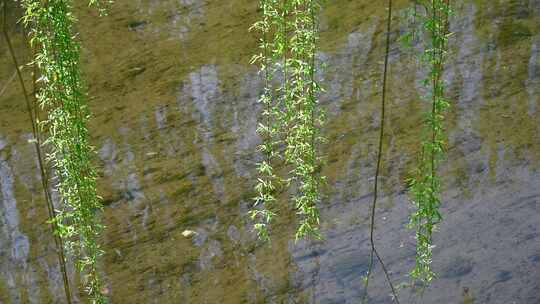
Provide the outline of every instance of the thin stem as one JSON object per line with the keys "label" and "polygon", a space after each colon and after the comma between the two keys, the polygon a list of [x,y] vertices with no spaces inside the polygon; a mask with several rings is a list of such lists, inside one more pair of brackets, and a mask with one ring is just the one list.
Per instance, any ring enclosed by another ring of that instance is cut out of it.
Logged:
{"label": "thin stem", "polygon": [[399,304],[397,293],[391,280],[385,264],[376,247],[374,238],[375,226],[375,215],[378,197],[378,188],[379,178],[382,161],[384,131],[386,107],[387,80],[390,45],[391,22],[392,16],[392,0],[388,0],[388,6],[387,27],[386,38],[385,55],[383,77],[382,95],[381,104],[381,114],[379,138],[377,158],[374,186],[374,193],[371,208],[370,233],[370,244],[371,246],[370,261],[367,274],[365,280],[365,291],[362,302],[364,303],[367,299],[369,282],[374,262],[374,255],[376,256],[381,265],[387,281],[391,289],[395,301]]}
{"label": "thin stem", "polygon": [[[435,163],[435,157],[434,148],[436,144],[436,125],[434,121],[437,114],[436,108],[437,100],[437,86],[439,79],[440,72],[438,69],[439,63],[435,63],[436,75],[432,80],[432,110],[431,108],[432,124],[431,135],[432,147],[430,153],[430,159],[431,189],[435,189],[435,170],[436,172]],[[432,43],[433,47],[436,52],[440,52],[440,49],[436,47],[438,43],[437,40],[438,36],[436,32],[438,29],[433,25],[431,36],[432,34]],[[433,20],[437,20],[437,10],[435,4],[436,0],[432,0],[432,8]],[[433,224],[431,218],[427,218],[429,230]],[[432,214],[432,208],[433,208],[431,200],[430,201],[428,212],[430,214]],[[430,236],[430,243],[431,241],[431,236],[429,232],[428,233]]]}

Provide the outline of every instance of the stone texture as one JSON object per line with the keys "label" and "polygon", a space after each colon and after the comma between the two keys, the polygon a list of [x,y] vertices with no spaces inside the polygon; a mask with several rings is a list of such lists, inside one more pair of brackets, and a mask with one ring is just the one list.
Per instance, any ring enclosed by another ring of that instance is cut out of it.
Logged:
{"label": "stone texture", "polygon": [[[100,265],[112,303],[341,303],[358,303],[363,295],[362,282],[369,260],[368,225],[377,138],[384,39],[385,1],[329,1],[323,10],[319,76],[326,91],[320,98],[329,115],[324,132],[330,142],[322,148],[327,157],[325,199],[321,207],[324,242],[293,242],[294,213],[284,201],[273,229],[271,247],[256,243],[247,212],[252,200],[259,139],[255,132],[260,106],[256,103],[263,84],[248,58],[257,51],[257,35],[247,30],[257,17],[256,1],[240,0],[116,0],[108,17],[98,18],[96,12],[82,4],[77,8],[83,47],[83,66],[94,116],[90,127],[100,174],[99,187],[106,208],[100,216],[107,227],[101,240],[106,253]],[[540,38],[540,0],[470,0],[457,3],[452,21],[451,58],[445,73],[452,106],[448,120],[448,157],[441,171],[444,182],[443,209],[444,220],[435,236],[434,267],[439,277],[420,299],[409,287],[400,290],[401,303],[464,303],[464,287],[477,303],[540,303],[540,202],[540,113],[540,60],[538,53]],[[4,43],[0,46],[0,303],[63,303],[61,282],[32,147],[28,142],[30,127],[17,81],[11,80],[14,71]],[[425,73],[409,51],[400,48],[396,38],[407,29],[403,14],[407,1],[398,1],[392,37],[388,120],[382,176],[383,194],[377,214],[376,241],[396,284],[409,281],[407,275],[414,261],[414,233],[404,228],[410,208],[404,183],[418,152],[423,89],[418,83]],[[380,267],[376,266],[369,292],[370,303],[392,303]],[[21,62],[29,58],[20,36],[21,28],[14,25],[19,11],[11,9],[9,26]],[[81,281],[70,265],[72,283]],[[185,238],[184,231],[194,232]]]}

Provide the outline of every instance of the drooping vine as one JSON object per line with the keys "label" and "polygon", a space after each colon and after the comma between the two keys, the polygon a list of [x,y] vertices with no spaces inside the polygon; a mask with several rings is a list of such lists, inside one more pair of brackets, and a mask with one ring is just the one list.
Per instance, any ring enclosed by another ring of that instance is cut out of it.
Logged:
{"label": "drooping vine", "polygon": [[428,68],[428,74],[422,83],[429,92],[424,98],[431,106],[424,119],[424,138],[422,143],[418,166],[413,172],[412,177],[409,181],[409,189],[411,200],[415,208],[414,212],[410,216],[409,227],[416,229],[416,257],[415,266],[410,274],[413,279],[421,281],[425,287],[436,276],[431,268],[433,247],[432,236],[436,226],[442,219],[439,209],[440,205],[441,182],[437,172],[439,164],[444,157],[445,143],[444,122],[445,112],[450,105],[449,101],[445,98],[443,74],[443,70],[447,54],[447,44],[449,35],[448,20],[451,11],[450,0],[417,0],[414,4],[422,10],[423,14],[417,13],[415,17],[421,26],[418,36],[424,44],[424,50],[421,58]]}
{"label": "drooping vine", "polygon": [[[259,133],[263,138],[262,150],[265,154],[265,160],[258,164],[258,170],[261,176],[256,187],[257,192],[256,205],[263,204],[262,209],[252,210],[252,217],[261,219],[254,227],[264,239],[268,237],[267,226],[275,213],[266,208],[276,200],[272,193],[276,190],[274,181],[285,181],[290,186],[294,186],[296,193],[292,199],[300,219],[296,235],[296,240],[308,235],[320,238],[319,228],[319,213],[317,204],[320,199],[320,185],[324,178],[318,174],[321,162],[317,147],[322,140],[320,131],[323,121],[323,116],[317,105],[320,88],[315,78],[316,53],[318,40],[318,17],[321,4],[316,0],[260,0],[263,18],[253,26],[262,33],[261,46],[262,52],[255,56],[255,61],[260,61],[261,69],[265,74],[265,90],[260,100],[266,108],[263,112],[264,122],[259,125]],[[285,178],[275,176],[271,162],[275,158],[282,159],[290,169],[289,175]],[[281,84],[276,88],[271,84],[272,76],[279,69],[283,75]],[[281,144],[283,149],[279,150]]]}
{"label": "drooping vine", "polygon": [[72,11],[72,1],[68,0],[20,0],[25,12],[22,20],[30,32],[31,42],[36,51],[34,62],[40,74],[37,98],[41,107],[46,111],[47,117],[40,126],[49,133],[44,143],[51,149],[47,159],[52,162],[58,181],[57,186],[61,199],[55,219],[56,231],[65,242],[66,249],[77,258],[77,266],[84,275],[85,289],[93,303],[105,303],[105,298],[102,293],[102,284],[97,268],[97,259],[103,254],[97,241],[100,232],[103,228],[97,216],[102,207],[96,188],[96,173],[91,161],[95,150],[90,146],[87,125],[90,115],[85,99],[85,90],[81,76],[79,61],[80,47],[73,30],[75,21]]}
{"label": "drooping vine", "polygon": [[390,47],[390,39],[392,20],[392,0],[388,0],[388,11],[386,27],[386,39],[384,60],[384,64],[381,105],[381,117],[379,131],[379,137],[377,157],[376,168],[373,190],[373,198],[371,206],[370,221],[370,244],[371,248],[368,269],[367,273],[364,279],[364,286],[365,292],[363,298],[362,303],[366,303],[368,294],[368,289],[374,263],[374,256],[379,261],[391,290],[394,300],[399,304],[397,293],[391,280],[386,265],[379,253],[375,244],[374,234],[375,230],[375,214],[378,200],[379,190],[379,177],[382,164],[383,143],[386,111],[387,82]]}

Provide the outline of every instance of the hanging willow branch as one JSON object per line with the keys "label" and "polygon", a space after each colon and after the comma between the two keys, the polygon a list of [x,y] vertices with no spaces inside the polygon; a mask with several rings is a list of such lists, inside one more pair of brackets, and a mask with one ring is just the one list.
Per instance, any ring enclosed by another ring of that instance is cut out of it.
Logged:
{"label": "hanging willow branch", "polygon": [[80,74],[79,59],[80,47],[73,33],[74,19],[70,0],[21,0],[22,5],[25,10],[23,21],[30,31],[31,43],[37,50],[34,61],[41,75],[39,79],[40,87],[37,97],[41,107],[47,112],[48,116],[41,126],[48,131],[48,136],[44,143],[50,147],[51,151],[47,158],[52,162],[58,181],[58,188],[62,201],[55,219],[57,232],[65,242],[66,248],[76,257],[79,270],[85,274],[85,288],[93,303],[105,303],[105,299],[101,292],[102,288],[97,269],[97,258],[103,254],[96,240],[102,228],[96,214],[102,207],[96,189],[96,173],[91,163],[94,152],[88,141],[88,133],[87,124],[90,114],[85,98],[84,88]]}
{"label": "hanging willow branch", "polygon": [[293,198],[300,220],[299,226],[296,235],[296,240],[309,235],[320,239],[319,226],[319,212],[317,205],[320,199],[320,189],[321,178],[317,173],[320,163],[320,159],[317,153],[316,147],[321,140],[319,128],[322,124],[322,117],[317,110],[317,96],[320,88],[314,77],[316,49],[318,38],[318,29],[317,18],[320,8],[320,3],[315,0],[292,0],[290,4],[292,33],[289,42],[290,57],[287,64],[290,68],[290,86],[285,95],[284,105],[288,124],[284,140],[285,145],[284,158],[287,164],[292,165],[291,176],[291,181],[296,183],[298,187],[298,192]]}
{"label": "hanging willow branch", "polygon": [[368,293],[369,282],[374,263],[374,257],[376,256],[382,268],[392,293],[393,299],[399,304],[397,293],[391,280],[386,266],[376,247],[374,238],[375,226],[375,215],[378,199],[379,192],[378,190],[380,170],[382,163],[383,144],[386,108],[387,82],[388,66],[390,47],[391,21],[392,19],[392,0],[388,0],[388,10],[386,34],[386,40],[384,66],[382,91],[381,106],[381,118],[379,132],[379,138],[377,158],[374,186],[374,194],[371,207],[370,228],[370,244],[371,248],[370,257],[370,261],[364,283],[364,287],[365,291],[362,303],[365,303],[367,299]]}
{"label": "hanging willow branch", "polygon": [[[260,101],[264,106],[263,115],[264,123],[260,123],[258,130],[264,142],[260,147],[266,158],[258,164],[259,177],[256,189],[258,194],[252,216],[256,220],[255,229],[262,239],[268,239],[268,225],[275,214],[269,208],[275,201],[274,193],[278,184],[285,180],[289,186],[295,185],[296,193],[292,199],[300,219],[296,235],[296,240],[309,235],[320,239],[319,226],[319,212],[316,204],[320,201],[320,185],[324,178],[318,174],[321,161],[317,151],[317,146],[323,140],[319,133],[323,122],[323,115],[317,106],[318,102],[317,97],[321,89],[315,79],[316,47],[318,40],[318,18],[320,3],[316,0],[260,0],[260,6],[264,17],[253,26],[263,35],[260,43],[261,53],[255,56],[253,62],[259,62],[261,70],[265,76],[265,89]],[[275,159],[282,159],[291,169],[287,179],[275,176],[272,164]],[[283,72],[282,82],[277,89],[272,86],[272,75],[279,70]],[[277,151],[278,146],[284,146],[283,151]]]}
{"label": "hanging willow branch", "polygon": [[444,88],[445,84],[442,75],[447,53],[447,42],[450,34],[448,30],[448,19],[451,9],[449,0],[421,0],[414,3],[423,9],[424,15],[419,14],[415,15],[420,21],[422,28],[419,34],[425,45],[422,60],[429,68],[428,76],[423,81],[424,86],[429,90],[429,95],[424,98],[430,103],[430,110],[427,114],[424,122],[425,130],[425,136],[421,146],[421,152],[419,165],[413,173],[413,178],[409,180],[411,200],[416,209],[411,215],[409,226],[416,229],[416,238],[417,242],[415,266],[410,275],[414,280],[419,280],[425,285],[429,284],[435,275],[431,269],[432,253],[433,246],[432,241],[432,234],[436,226],[442,219],[439,209],[441,188],[440,179],[437,174],[438,165],[444,156],[445,138],[443,124],[445,112],[450,105],[444,96]]}
{"label": "hanging willow branch", "polygon": [[[60,271],[62,275],[63,285],[67,303],[71,304],[72,302],[70,285],[67,273],[65,257],[62,238],[55,232],[59,230],[55,221],[56,215],[49,190],[48,177],[43,159],[43,154],[41,148],[41,137],[39,128],[37,125],[37,105],[35,97],[33,103],[30,102],[28,91],[26,88],[20,67],[11,42],[7,29],[7,6],[5,0],[1,2],[3,9],[3,34],[13,61],[21,88],[23,92],[27,111],[31,123],[32,129],[33,141],[36,152],[45,201],[47,206],[49,220],[59,263]],[[33,78],[35,81],[35,72]],[[32,110],[34,107],[34,113]]]}
{"label": "hanging willow branch", "polygon": [[269,226],[275,214],[271,209],[273,204],[276,200],[274,193],[276,189],[275,181],[278,179],[274,172],[272,162],[275,155],[276,136],[279,129],[276,124],[279,111],[277,108],[273,98],[273,90],[271,86],[272,74],[275,70],[275,60],[283,55],[280,49],[272,51],[272,46],[277,44],[281,40],[280,32],[275,33],[274,41],[270,41],[271,31],[276,25],[278,11],[275,0],[261,0],[259,4],[263,15],[262,19],[254,24],[251,29],[255,29],[261,32],[262,36],[260,44],[261,53],[253,57],[251,63],[259,63],[261,72],[264,74],[264,91],[259,100],[263,107],[263,122],[259,123],[257,130],[258,134],[263,138],[263,143],[258,147],[264,153],[264,159],[257,164],[257,171],[261,174],[255,187],[258,194],[255,200],[254,209],[250,211],[251,218],[257,221],[254,226],[259,238],[265,241],[269,241]]}

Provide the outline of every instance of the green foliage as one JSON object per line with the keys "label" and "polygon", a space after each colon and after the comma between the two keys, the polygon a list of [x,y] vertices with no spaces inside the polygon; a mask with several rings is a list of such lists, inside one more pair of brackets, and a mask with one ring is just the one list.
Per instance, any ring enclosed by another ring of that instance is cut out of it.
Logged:
{"label": "green foliage", "polygon": [[68,0],[52,0],[48,1],[32,0],[22,0],[21,3],[25,11],[23,22],[30,29],[31,42],[37,51],[34,61],[41,75],[38,81],[39,87],[37,98],[40,105],[49,114],[45,121],[40,122],[41,127],[49,133],[44,143],[49,146],[51,153],[46,157],[53,165],[58,181],[58,188],[62,201],[55,219],[57,234],[65,240],[66,248],[76,257],[79,268],[85,275],[85,287],[93,303],[105,303],[105,299],[101,292],[101,283],[96,266],[98,257],[103,254],[96,240],[103,227],[99,222],[96,215],[102,208],[96,189],[96,173],[91,163],[94,152],[88,141],[87,123],[90,113],[85,100],[85,90],[81,77],[79,63],[80,45],[74,37],[73,28],[75,21],[72,11],[72,2]]}
{"label": "green foliage", "polygon": [[[323,179],[318,173],[321,162],[317,152],[317,146],[323,140],[320,133],[324,118],[317,106],[318,102],[317,96],[321,89],[315,79],[316,47],[318,40],[318,18],[321,3],[315,0],[261,0],[260,4],[263,15],[262,20],[255,23],[254,28],[260,31],[263,37],[260,44],[262,51],[253,58],[253,62],[259,62],[265,77],[265,90],[260,100],[265,107],[263,114],[264,123],[260,124],[258,130],[264,140],[261,147],[266,159],[257,165],[260,176],[256,189],[259,193],[254,206],[264,205],[251,212],[252,217],[259,220],[254,226],[263,240],[268,238],[268,225],[275,214],[267,208],[277,199],[273,196],[277,185],[284,181],[289,186],[294,185],[297,190],[293,200],[300,219],[296,240],[309,235],[319,238],[319,212],[316,203],[320,201],[320,185]],[[288,178],[283,179],[275,175],[272,164],[277,158],[291,167]],[[272,84],[272,75],[279,71],[283,72],[283,80],[276,89]]]}
{"label": "green foliage", "polygon": [[[409,181],[411,200],[415,207],[415,211],[411,214],[409,227],[416,229],[416,237],[417,243],[415,268],[409,273],[413,279],[419,280],[425,285],[429,284],[435,275],[431,269],[432,253],[433,246],[432,241],[432,234],[442,218],[439,210],[441,186],[437,171],[438,165],[444,156],[445,138],[443,123],[444,119],[444,114],[450,105],[444,96],[444,88],[445,84],[442,78],[443,70],[447,54],[447,43],[449,35],[448,28],[448,18],[451,13],[450,0],[420,0],[415,2],[414,16],[420,27],[418,32],[408,36],[406,40],[412,40],[417,34],[424,44],[424,49],[421,59],[429,68],[427,77],[421,83],[430,91],[424,99],[430,103],[430,110],[426,113],[424,121],[425,130],[418,165]],[[417,12],[417,7],[421,9],[421,13]]]}

